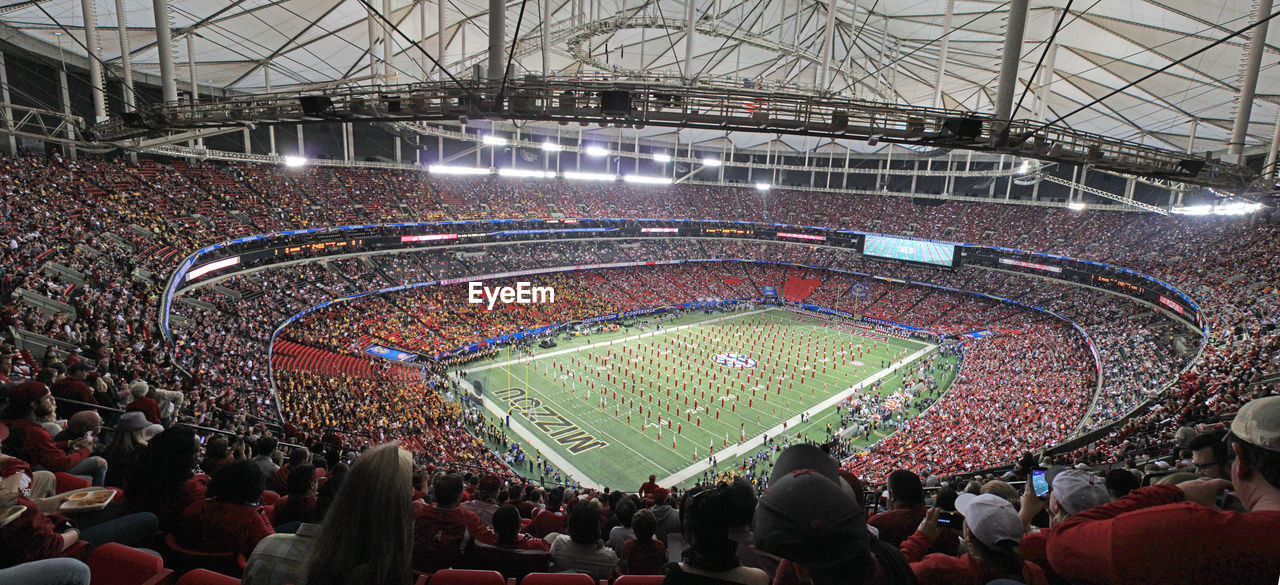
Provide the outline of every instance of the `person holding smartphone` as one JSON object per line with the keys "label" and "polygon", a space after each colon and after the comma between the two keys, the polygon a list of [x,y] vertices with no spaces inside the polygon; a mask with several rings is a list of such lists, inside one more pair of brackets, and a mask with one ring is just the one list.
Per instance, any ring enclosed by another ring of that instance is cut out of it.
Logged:
{"label": "person holding smartphone", "polygon": [[[1053,533],[1053,528],[1063,523],[1071,516],[1108,503],[1110,499],[1104,478],[1088,471],[1058,467],[1047,469],[1033,469],[1029,480],[1021,498],[1019,514],[1024,525],[1030,530],[1024,537],[1020,546],[1024,559],[1034,563],[1043,569],[1049,582],[1055,584],[1066,582],[1054,570],[1046,555],[1047,542]],[[1035,531],[1031,521],[1042,511],[1047,511],[1049,519],[1048,529]]]}
{"label": "person holding smartphone", "polygon": [[[1123,498],[1071,516],[1055,529],[1048,541],[1047,554],[1055,570],[1072,582],[1129,584],[1150,583],[1196,583],[1204,585],[1275,584],[1280,568],[1280,506],[1280,395],[1255,399],[1240,408],[1229,429],[1227,472],[1231,480],[1202,478],[1173,485],[1158,485],[1138,489]],[[1214,504],[1219,492],[1231,488],[1248,512],[1223,511]]]}

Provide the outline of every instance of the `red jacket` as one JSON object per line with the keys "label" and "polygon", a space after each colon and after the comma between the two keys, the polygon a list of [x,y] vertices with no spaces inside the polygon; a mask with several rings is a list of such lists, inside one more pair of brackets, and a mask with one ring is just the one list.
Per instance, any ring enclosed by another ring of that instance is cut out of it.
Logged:
{"label": "red jacket", "polygon": [[490,530],[478,516],[472,512],[456,508],[442,508],[436,505],[429,505],[415,510],[413,536],[414,541],[413,562],[414,569],[423,572],[431,572],[450,567],[461,557],[472,539],[490,545],[496,545],[498,541],[496,534]]}
{"label": "red jacket", "polygon": [[183,523],[180,536],[183,545],[194,550],[212,553],[239,552],[247,558],[262,539],[275,533],[267,514],[261,507],[216,502],[208,498],[189,505],[183,513]]}
{"label": "red jacket", "polygon": [[1070,585],[1069,581],[1065,579],[1055,571],[1047,556],[1047,547],[1048,541],[1055,533],[1056,527],[1025,534],[1019,548],[1025,560],[1035,564],[1040,567],[1051,585]]}
{"label": "red jacket", "polygon": [[53,472],[64,471],[79,463],[91,455],[91,449],[87,447],[67,454],[68,441],[55,442],[41,424],[27,419],[11,419],[3,421],[10,429],[10,435],[3,445],[6,453]]}
{"label": "red jacket", "polygon": [[[992,572],[976,558],[966,553],[958,558],[939,553],[925,554],[930,546],[929,539],[918,530],[902,543],[901,550],[921,584],[938,585],[983,585],[1001,576]],[[1025,561],[1022,573],[1022,582],[1028,585],[1047,585],[1046,579],[1041,569],[1033,563]]]}
{"label": "red jacket", "polygon": [[55,531],[53,522],[45,515],[39,511],[37,504],[19,495],[15,504],[26,506],[27,510],[15,520],[0,528],[0,568],[5,568],[21,563],[63,556],[61,535]]}
{"label": "red jacket", "polygon": [[1185,583],[1233,585],[1259,584],[1274,585],[1280,575],[1280,511],[1262,511],[1246,513],[1225,512],[1185,501],[1183,492],[1174,485],[1159,485],[1133,491],[1126,497],[1072,516],[1055,530],[1048,542],[1047,555],[1055,571],[1073,583],[1143,584],[1150,583]]}
{"label": "red jacket", "polygon": [[147,420],[153,424],[162,424],[161,418],[157,402],[150,398],[145,397],[136,398],[126,406],[125,411],[138,411],[142,412]]}
{"label": "red jacket", "polygon": [[866,523],[879,529],[879,539],[900,548],[902,542],[912,535],[925,517],[926,509],[923,505],[912,508],[887,511],[872,516]]}
{"label": "red jacket", "polygon": [[549,534],[553,532],[560,533],[565,533],[567,524],[567,515],[562,512],[552,512],[548,510],[544,510],[539,513],[527,527],[525,527],[525,532],[539,538],[544,538]]}
{"label": "red jacket", "polygon": [[93,391],[85,382],[71,378],[63,378],[50,386],[50,393],[57,397],[75,400],[82,402],[93,404],[97,404],[97,400],[94,396]]}

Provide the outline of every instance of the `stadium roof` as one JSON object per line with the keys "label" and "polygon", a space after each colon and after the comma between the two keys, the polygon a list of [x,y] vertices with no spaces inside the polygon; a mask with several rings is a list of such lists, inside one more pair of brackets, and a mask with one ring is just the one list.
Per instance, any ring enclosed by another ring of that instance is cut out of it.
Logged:
{"label": "stadium roof", "polygon": [[[837,0],[829,76],[822,75],[828,3],[811,0],[697,1],[698,20],[690,60],[686,60],[685,3],[665,0],[550,0],[547,15],[541,0],[526,3],[515,56],[516,74],[542,73],[542,27],[549,27],[551,71],[561,76],[616,75],[642,71],[687,78],[693,75],[825,88],[835,92],[917,105],[933,105],[947,0]],[[263,90],[268,68],[273,86],[367,79],[370,73],[368,12],[362,0],[174,0],[169,3],[179,78],[186,84],[187,45],[180,35],[193,31],[197,74],[200,83],[248,93]],[[1034,83],[1014,118],[1055,118],[1228,35],[1252,22],[1254,6],[1244,0],[1071,0],[1051,58],[1054,74],[1043,105],[1037,98],[1039,83]],[[1186,149],[1195,119],[1196,151],[1223,149],[1230,134],[1249,33],[1230,40],[1065,120],[1073,128],[1172,149]],[[996,1],[955,0],[939,106],[991,112],[1009,3]],[[2,24],[84,56],[81,0],[33,0],[0,7]],[[445,0],[445,65],[458,76],[469,75],[469,66],[486,63],[488,3],[482,0]],[[1247,144],[1268,144],[1280,101],[1280,46],[1267,42]],[[391,19],[404,36],[419,41],[434,57],[439,43],[438,1],[390,0]],[[1032,2],[1023,50],[1019,92],[1026,86],[1068,1]],[[133,64],[137,70],[159,74],[151,1],[123,0]],[[389,68],[395,84],[439,77],[439,72],[398,33],[390,34],[394,57]],[[121,56],[115,0],[95,0],[103,61],[115,67]],[[823,145],[802,137],[785,137],[774,143],[798,150],[819,150]],[[514,38],[522,2],[507,2],[507,40]],[[732,138],[739,148],[760,146],[774,136],[746,135]],[[724,138],[709,130],[693,137],[700,142]],[[650,127],[641,133],[659,138],[673,131]],[[371,0],[371,6],[383,11],[383,0]]]}

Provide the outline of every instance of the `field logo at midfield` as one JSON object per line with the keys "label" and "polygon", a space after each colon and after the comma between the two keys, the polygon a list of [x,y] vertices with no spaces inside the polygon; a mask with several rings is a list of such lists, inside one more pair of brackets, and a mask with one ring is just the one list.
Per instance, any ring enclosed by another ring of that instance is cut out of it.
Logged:
{"label": "field logo at midfield", "polygon": [[543,404],[541,400],[527,396],[527,391],[522,388],[508,388],[493,393],[499,398],[507,400],[511,407],[522,415],[536,427],[544,432],[558,443],[565,446],[570,453],[575,455],[599,447],[608,447],[607,442],[597,440],[550,407]]}
{"label": "field logo at midfield", "polygon": [[711,359],[716,363],[724,366],[738,368],[754,368],[757,364],[756,360],[749,358],[746,354],[732,353],[720,353],[712,356]]}

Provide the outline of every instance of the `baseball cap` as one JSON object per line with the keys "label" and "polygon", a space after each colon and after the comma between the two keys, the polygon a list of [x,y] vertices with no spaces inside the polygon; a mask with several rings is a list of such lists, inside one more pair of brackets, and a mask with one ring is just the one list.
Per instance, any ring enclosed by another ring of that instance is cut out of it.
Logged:
{"label": "baseball cap", "polygon": [[1241,407],[1231,425],[1228,437],[1233,435],[1243,441],[1271,451],[1280,451],[1280,395],[1253,400]]}
{"label": "baseball cap", "polygon": [[19,384],[11,389],[10,394],[10,404],[19,405],[25,406],[37,401],[50,392],[46,385],[37,381],[31,380]]}
{"label": "baseball cap", "polygon": [[803,565],[814,577],[817,584],[849,582],[849,576],[866,570],[869,565],[870,537],[866,524],[866,516],[857,501],[849,495],[847,485],[840,479],[832,480],[813,468],[800,468],[779,477],[775,470],[768,490],[760,497],[755,516],[754,546],[758,549]]}
{"label": "baseball cap", "polygon": [[665,503],[670,493],[666,488],[660,487],[652,491],[652,495],[655,503],[659,505]]}
{"label": "baseball cap", "polygon": [[988,546],[995,547],[1006,541],[1020,544],[1024,531],[1023,524],[1011,503],[1004,499],[993,494],[974,495],[969,493],[963,493],[957,497],[955,505],[958,512],[964,516],[966,524],[975,537]]}
{"label": "baseball cap", "polygon": [[1094,474],[1073,469],[1065,469],[1048,478],[1052,492],[1059,504],[1068,515],[1073,515],[1107,503],[1110,499],[1104,479]]}

